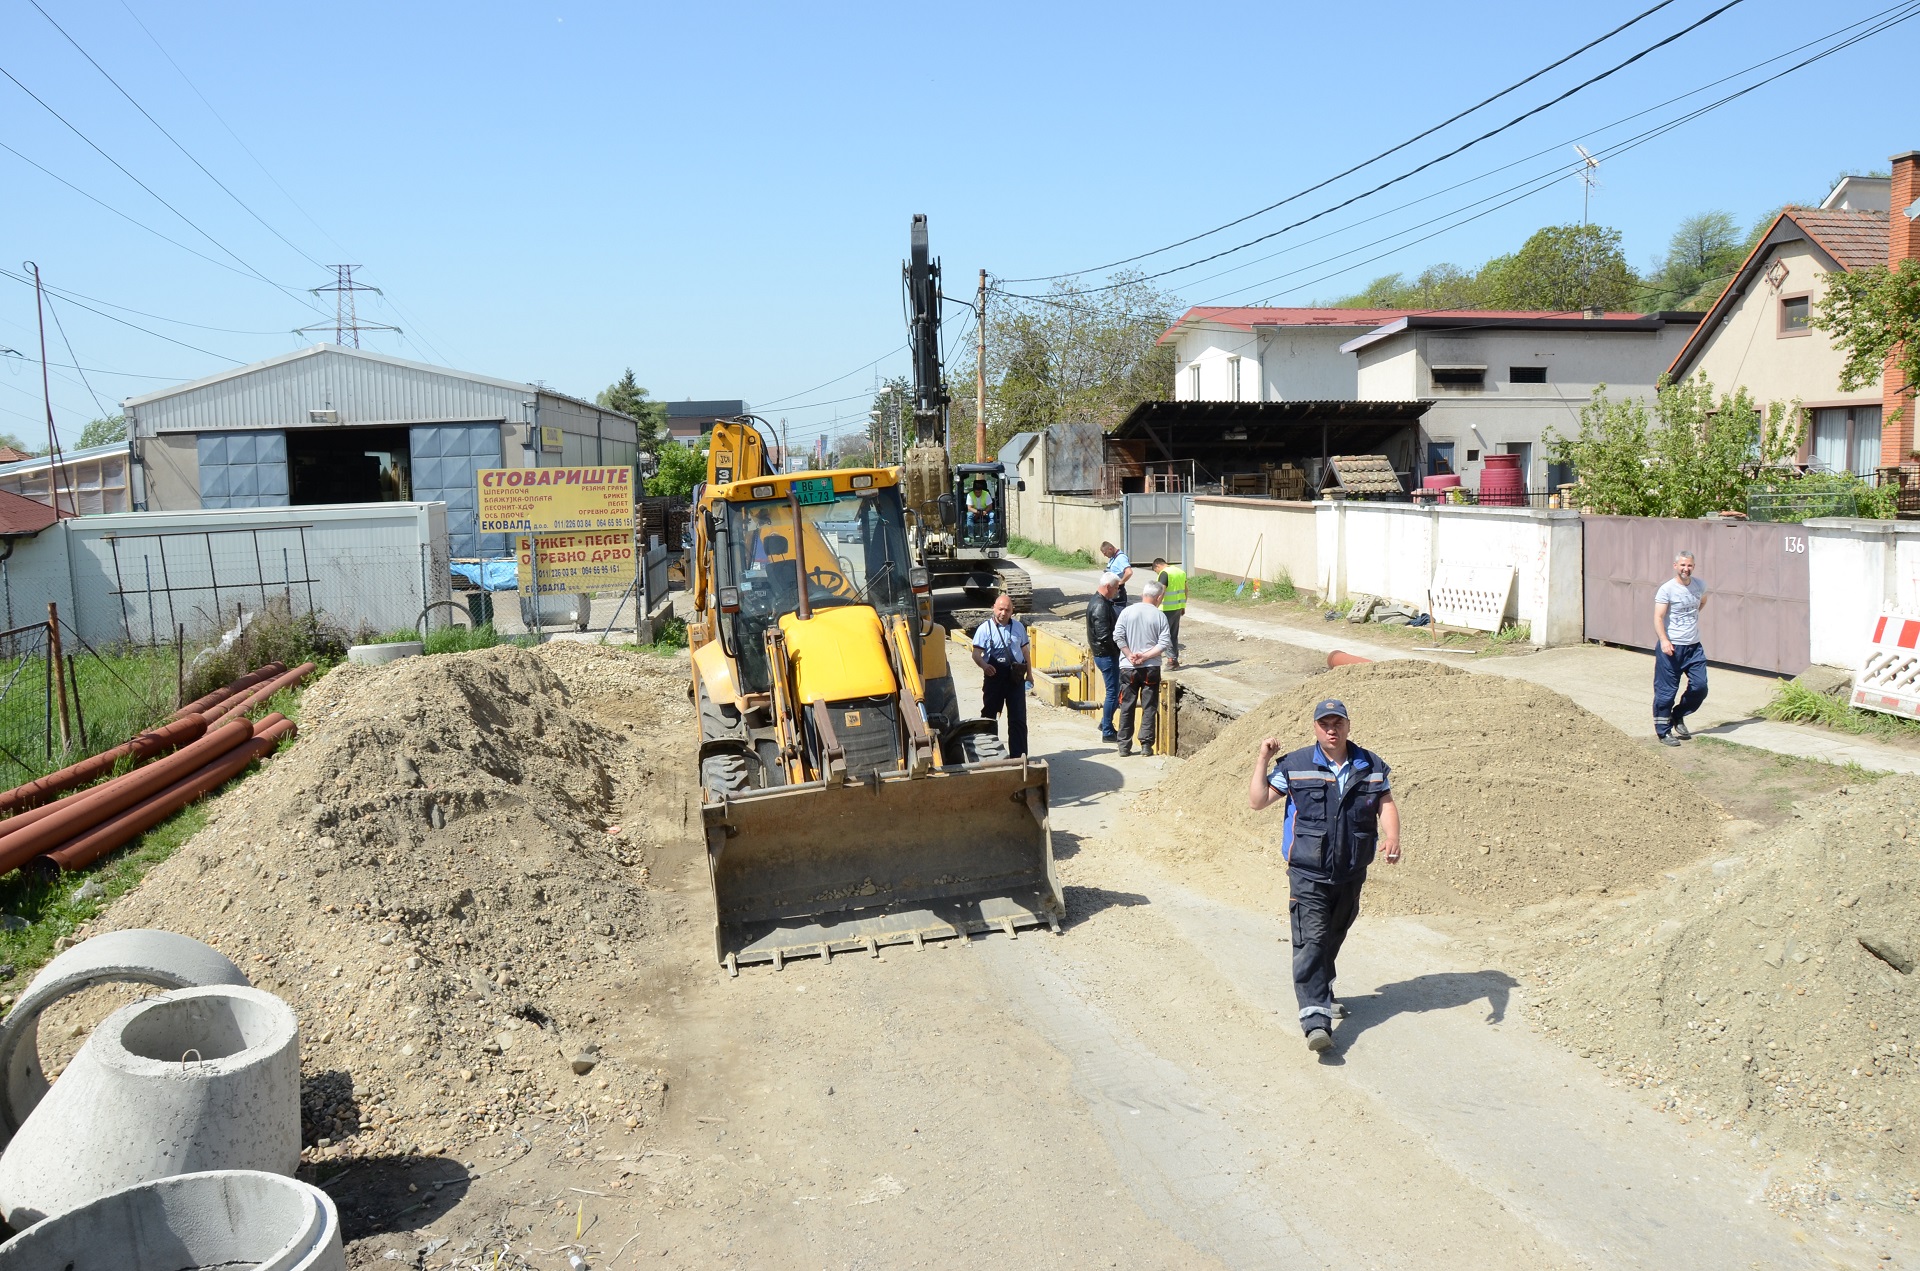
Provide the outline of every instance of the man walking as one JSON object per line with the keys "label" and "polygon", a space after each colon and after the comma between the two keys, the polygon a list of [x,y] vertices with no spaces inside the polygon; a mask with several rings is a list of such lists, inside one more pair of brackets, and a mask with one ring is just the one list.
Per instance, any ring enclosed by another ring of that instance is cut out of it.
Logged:
{"label": "man walking", "polygon": [[1013,601],[1004,593],[996,598],[989,619],[977,626],[973,639],[972,658],[983,673],[983,716],[996,721],[1003,704],[1007,713],[1007,742],[1009,753],[1016,758],[1027,754],[1026,694],[1032,680],[1028,635],[1023,624],[1013,617]]}
{"label": "man walking", "polygon": [[1260,742],[1249,788],[1249,804],[1256,812],[1284,799],[1287,804],[1281,847],[1288,866],[1293,977],[1300,1021],[1309,1050],[1322,1053],[1333,1046],[1332,1021],[1346,1013],[1333,996],[1337,955],[1358,913],[1362,888],[1376,852],[1389,865],[1400,860],[1400,817],[1390,789],[1388,765],[1372,752],[1350,742],[1350,718],[1344,703],[1328,698],[1315,705],[1315,742],[1274,761],[1283,743],[1271,737]]}
{"label": "man walking", "polygon": [[1149,580],[1142,589],[1142,600],[1123,609],[1115,626],[1115,641],[1118,647],[1122,687],[1116,731],[1119,756],[1126,757],[1132,755],[1135,732],[1134,712],[1139,707],[1138,737],[1142,753],[1152,753],[1157,731],[1157,707],[1161,678],[1161,664],[1168,645],[1168,624],[1158,607],[1163,592],[1160,583]]}
{"label": "man walking", "polygon": [[1186,605],[1187,575],[1183,568],[1168,563],[1164,558],[1156,557],[1152,563],[1152,568],[1164,591],[1160,607],[1169,624],[1169,651],[1165,665],[1168,670],[1178,669],[1179,659],[1178,633]]}
{"label": "man walking", "polygon": [[[1695,577],[1693,553],[1682,550],[1674,560],[1675,577],[1663,583],[1655,594],[1654,614],[1658,646],[1655,654],[1653,715],[1656,735],[1662,744],[1676,747],[1693,736],[1683,720],[1703,704],[1709,691],[1706,658],[1700,641],[1699,618],[1705,603],[1705,585]],[[1678,694],[1681,676],[1688,682],[1684,696]]]}
{"label": "man walking", "polygon": [[1102,742],[1115,743],[1120,739],[1114,728],[1114,717],[1120,689],[1119,649],[1115,639],[1115,630],[1119,614],[1113,599],[1118,590],[1118,583],[1111,574],[1103,573],[1089,602],[1086,617],[1086,631],[1089,650],[1103,680],[1105,697],[1099,724]]}
{"label": "man walking", "polygon": [[1106,561],[1105,572],[1116,578],[1118,586],[1116,602],[1123,610],[1129,603],[1126,584],[1133,575],[1134,571],[1129,558],[1110,542],[1103,542],[1100,546],[1102,557]]}

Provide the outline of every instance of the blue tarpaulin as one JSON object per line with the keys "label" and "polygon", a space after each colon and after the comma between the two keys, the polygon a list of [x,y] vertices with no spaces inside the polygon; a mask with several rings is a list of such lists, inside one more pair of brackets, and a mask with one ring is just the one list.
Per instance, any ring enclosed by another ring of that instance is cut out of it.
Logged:
{"label": "blue tarpaulin", "polygon": [[517,566],[513,557],[473,562],[453,562],[451,566],[452,572],[482,590],[490,592],[517,590]]}

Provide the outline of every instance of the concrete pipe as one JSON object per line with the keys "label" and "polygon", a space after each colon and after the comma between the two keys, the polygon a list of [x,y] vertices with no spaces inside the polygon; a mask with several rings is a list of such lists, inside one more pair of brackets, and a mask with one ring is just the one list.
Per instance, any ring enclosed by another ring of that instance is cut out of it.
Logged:
{"label": "concrete pipe", "polygon": [[97,1028],[21,1128],[0,1160],[0,1215],[17,1230],[142,1182],[209,1169],[245,1169],[292,1176],[300,1153],[300,1077],[298,1027],[293,1011],[282,999],[259,989],[222,985],[168,992],[118,1009]]}
{"label": "concrete pipe", "polygon": [[0,1026],[0,1146],[12,1137],[49,1090],[40,1062],[37,1029],[41,1014],[55,1003],[92,985],[114,982],[149,984],[165,990],[214,985],[248,986],[249,981],[239,968],[221,952],[191,937],[163,930],[139,929],[103,933],[65,951],[42,968]]}
{"label": "concrete pipe", "polygon": [[405,658],[424,655],[424,645],[423,641],[397,641],[378,644],[356,645],[349,648],[347,656],[349,662],[366,665],[382,665]]}
{"label": "concrete pipe", "polygon": [[0,1246],[0,1271],[205,1271],[212,1268],[255,1268],[259,1271],[347,1271],[339,1218],[330,1196],[311,1184],[265,1172],[220,1169],[140,1183],[38,1224]]}
{"label": "concrete pipe", "polygon": [[1328,653],[1326,660],[1326,664],[1329,669],[1341,666],[1370,663],[1371,659],[1339,650],[1335,650]]}

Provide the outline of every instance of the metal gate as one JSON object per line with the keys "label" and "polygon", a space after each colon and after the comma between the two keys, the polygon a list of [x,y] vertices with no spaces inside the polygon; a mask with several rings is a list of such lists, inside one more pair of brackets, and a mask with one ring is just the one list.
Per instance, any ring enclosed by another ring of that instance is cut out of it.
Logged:
{"label": "metal gate", "polygon": [[1648,650],[1657,645],[1653,622],[1654,594],[1660,584],[1673,576],[1672,561],[1680,550],[1695,553],[1697,577],[1706,585],[1707,599],[1701,618],[1702,642],[1711,662],[1796,676],[1810,664],[1808,555],[1804,530],[1798,524],[1759,524],[1739,521],[1583,516],[1585,638]]}
{"label": "metal gate", "polygon": [[1162,556],[1170,563],[1185,565],[1189,558],[1188,543],[1191,521],[1191,495],[1179,493],[1148,493],[1123,495],[1123,551],[1138,567]]}

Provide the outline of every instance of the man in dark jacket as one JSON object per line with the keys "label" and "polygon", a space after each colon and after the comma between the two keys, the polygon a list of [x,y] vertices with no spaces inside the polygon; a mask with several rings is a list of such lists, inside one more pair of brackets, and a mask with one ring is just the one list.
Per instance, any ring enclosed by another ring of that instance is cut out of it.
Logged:
{"label": "man in dark jacket", "polygon": [[1087,608],[1086,631],[1089,650],[1103,680],[1105,697],[1099,724],[1102,741],[1113,743],[1119,740],[1113,721],[1120,687],[1119,649],[1113,635],[1118,614],[1114,599],[1119,591],[1118,580],[1111,573],[1103,573]]}
{"label": "man in dark jacket", "polygon": [[1348,710],[1341,701],[1327,698],[1315,706],[1315,743],[1274,760],[1283,744],[1272,737],[1261,741],[1249,786],[1250,806],[1257,811],[1284,800],[1287,804],[1282,847],[1289,874],[1292,965],[1300,1021],[1309,1049],[1319,1054],[1333,1046],[1332,1021],[1346,1013],[1333,996],[1337,954],[1357,915],[1367,869],[1377,853],[1389,865],[1400,860],[1400,817],[1390,789],[1388,765],[1375,754],[1350,742]]}

